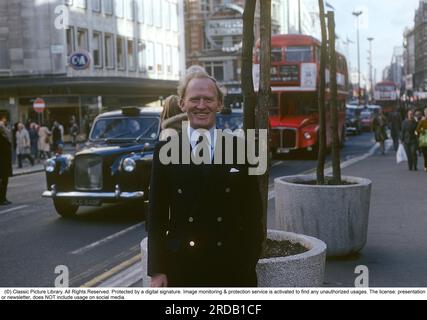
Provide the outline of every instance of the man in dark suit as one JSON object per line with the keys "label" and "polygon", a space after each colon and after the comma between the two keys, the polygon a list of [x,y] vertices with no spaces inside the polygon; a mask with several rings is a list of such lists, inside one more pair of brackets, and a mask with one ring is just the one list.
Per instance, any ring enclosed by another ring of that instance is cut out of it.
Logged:
{"label": "man in dark suit", "polygon": [[[188,115],[189,127],[179,135],[181,163],[165,165],[161,160],[161,149],[168,142],[162,142],[155,148],[150,190],[150,207],[148,221],[148,273],[152,278],[151,287],[250,287],[257,286],[257,281],[255,268],[260,255],[263,237],[261,199],[256,177],[248,175],[248,166],[244,164],[216,164],[217,160],[198,165],[193,162],[189,164],[182,163],[186,152],[196,152],[198,139],[194,139],[194,131],[204,128],[210,148],[205,149],[209,154],[205,159],[211,160],[216,151],[218,137],[215,133],[216,113],[221,110],[223,103],[223,95],[215,80],[203,72],[197,71],[186,76],[179,88],[181,110]],[[181,145],[188,140],[191,146],[187,149]],[[238,143],[234,140],[233,151]]]}
{"label": "man in dark suit", "polygon": [[6,196],[7,192],[8,182],[9,179],[12,175],[12,144],[10,135],[9,131],[6,126],[6,120],[0,120],[0,206],[9,205],[12,203],[7,200]]}

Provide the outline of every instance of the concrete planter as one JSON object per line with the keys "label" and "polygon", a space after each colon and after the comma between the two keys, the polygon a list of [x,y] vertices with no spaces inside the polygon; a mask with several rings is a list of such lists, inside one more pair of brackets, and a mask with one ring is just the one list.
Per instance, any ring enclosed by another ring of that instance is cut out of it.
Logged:
{"label": "concrete planter", "polygon": [[310,250],[301,254],[285,257],[262,259],[258,262],[257,268],[258,284],[259,287],[318,287],[323,285],[324,277],[326,254],[326,246],[324,242],[315,238],[299,234],[275,230],[268,230],[268,238],[273,240],[282,241],[286,241],[296,242]]}
{"label": "concrete planter", "polygon": [[[268,230],[268,239],[280,241],[286,240],[299,243],[310,250],[302,254],[286,257],[272,258],[260,260],[257,266],[258,284],[259,287],[317,287],[323,284],[325,266],[326,252],[326,247],[325,243],[315,238],[277,230]],[[141,241],[142,267],[142,278],[144,287],[150,286],[150,277],[147,276],[147,237]]]}
{"label": "concrete planter", "polygon": [[303,234],[318,238],[327,244],[327,256],[345,256],[359,251],[366,245],[370,203],[371,187],[371,181],[367,179],[345,176],[342,180],[354,184],[349,185],[331,186],[305,185],[298,182],[315,180],[316,176],[307,176],[302,175],[277,178],[275,182],[276,204],[275,217],[276,229]]}

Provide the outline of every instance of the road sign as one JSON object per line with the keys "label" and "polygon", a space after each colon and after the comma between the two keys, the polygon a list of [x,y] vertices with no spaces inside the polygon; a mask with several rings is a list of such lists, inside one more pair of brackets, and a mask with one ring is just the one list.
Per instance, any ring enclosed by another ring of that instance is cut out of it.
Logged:
{"label": "road sign", "polygon": [[44,110],[46,106],[46,104],[44,100],[40,98],[38,98],[34,101],[33,106],[34,111],[38,113],[42,113]]}

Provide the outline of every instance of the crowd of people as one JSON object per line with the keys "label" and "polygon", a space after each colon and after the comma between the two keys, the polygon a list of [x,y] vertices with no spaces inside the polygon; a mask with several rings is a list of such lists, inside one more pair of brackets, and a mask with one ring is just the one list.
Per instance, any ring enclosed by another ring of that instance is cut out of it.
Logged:
{"label": "crowd of people", "polygon": [[387,118],[380,110],[373,120],[372,127],[375,136],[375,140],[380,144],[381,153],[385,154],[384,142],[388,139],[387,132],[387,128],[389,128],[393,142],[394,150],[398,150],[399,144],[403,145],[408,161],[408,169],[416,171],[418,170],[418,154],[421,153],[424,158],[424,169],[427,173],[427,108],[424,109],[424,114],[421,110],[417,110],[410,108],[407,112],[405,119],[402,119],[401,112],[397,110],[398,111],[392,112]]}

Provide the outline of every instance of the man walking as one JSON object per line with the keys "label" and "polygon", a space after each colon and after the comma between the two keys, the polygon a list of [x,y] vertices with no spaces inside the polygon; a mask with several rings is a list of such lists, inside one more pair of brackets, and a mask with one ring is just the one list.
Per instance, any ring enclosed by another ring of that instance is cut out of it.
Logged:
{"label": "man walking", "polygon": [[408,166],[410,171],[417,170],[417,162],[418,158],[417,154],[418,144],[418,140],[416,134],[417,123],[415,120],[414,113],[413,109],[408,112],[408,118],[402,123],[401,140],[404,145],[408,160]]}
{"label": "man walking", "polygon": [[[223,95],[216,81],[204,72],[197,71],[187,75],[179,87],[180,107],[188,115],[189,125],[178,137],[180,144],[180,164],[162,164],[160,155],[161,149],[169,142],[160,142],[155,149],[150,189],[150,209],[148,221],[148,273],[152,278],[151,287],[257,287],[257,281],[255,268],[260,255],[263,236],[261,200],[256,177],[248,175],[248,166],[233,164],[212,164],[212,157],[218,145],[215,132],[216,114],[223,107]],[[198,165],[193,161],[189,164],[184,164],[182,160],[197,151],[201,135],[206,135],[200,140],[208,142],[207,153],[201,156],[209,161]],[[190,142],[190,148],[184,148],[182,144],[183,140]]]}
{"label": "man walking", "polygon": [[9,205],[12,203],[6,199],[7,193],[8,181],[12,174],[12,143],[10,133],[6,126],[6,120],[0,120],[0,206]]}

